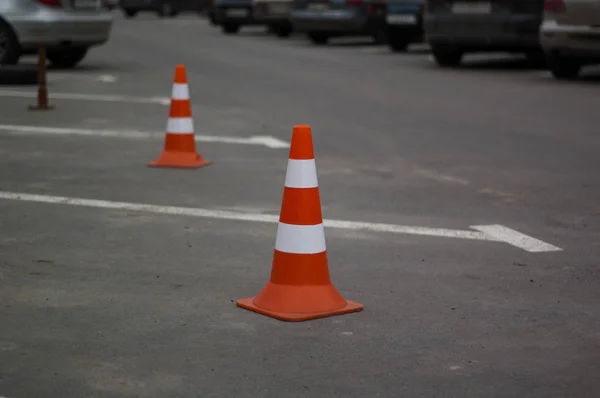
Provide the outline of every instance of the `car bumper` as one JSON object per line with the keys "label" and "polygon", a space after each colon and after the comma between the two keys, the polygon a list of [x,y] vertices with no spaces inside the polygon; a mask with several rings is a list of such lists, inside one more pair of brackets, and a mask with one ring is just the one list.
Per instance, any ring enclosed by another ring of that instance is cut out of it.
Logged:
{"label": "car bumper", "polygon": [[481,49],[490,48],[490,49],[539,48],[539,27],[542,19],[528,15],[500,16],[493,16],[477,19],[470,17],[462,18],[451,15],[430,15],[424,17],[424,29],[426,33],[426,41],[432,44],[453,44]]}
{"label": "car bumper", "polygon": [[260,25],[268,22],[256,16],[252,5],[239,5],[235,4],[229,5],[223,5],[221,4],[214,7],[214,11],[215,21],[220,24],[225,23],[236,23],[240,25]]}
{"label": "car bumper", "polygon": [[301,32],[323,32],[345,34],[369,34],[385,28],[385,16],[369,18],[347,10],[332,10],[328,13],[316,13],[309,11],[294,11],[291,16],[291,19],[294,30]]}
{"label": "car bumper", "polygon": [[281,1],[273,1],[263,2],[265,1],[255,3],[253,10],[255,18],[259,20],[275,22],[275,21],[279,21],[284,22],[289,20],[291,15],[292,6],[291,2]]}
{"label": "car bumper", "polygon": [[584,26],[569,26],[559,25],[554,21],[544,21],[540,29],[540,41],[543,49],[547,52],[557,52],[567,55],[591,57],[600,59],[600,28],[596,28]]}
{"label": "car bumper", "polygon": [[422,31],[423,27],[422,14],[423,16],[423,9],[422,5],[411,3],[400,3],[388,2],[387,6],[386,23],[389,30],[416,31]]}
{"label": "car bumper", "polygon": [[103,44],[109,39],[113,21],[112,15],[107,12],[100,14],[96,13],[88,15],[74,15],[63,13],[52,15],[45,14],[41,16],[34,15],[23,18],[11,18],[10,22],[19,38],[20,46],[25,50],[44,46],[48,47],[63,46],[93,46]]}

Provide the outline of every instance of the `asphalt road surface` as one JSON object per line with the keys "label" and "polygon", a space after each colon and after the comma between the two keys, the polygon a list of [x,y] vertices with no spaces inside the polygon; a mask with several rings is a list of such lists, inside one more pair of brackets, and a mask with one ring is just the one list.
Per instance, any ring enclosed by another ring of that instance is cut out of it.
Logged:
{"label": "asphalt road surface", "polygon": [[[144,16],[116,23],[110,43],[93,51],[77,71],[50,71],[50,96],[54,111],[28,112],[35,88],[0,87],[0,396],[8,398],[155,397],[545,397],[596,397],[600,384],[599,256],[600,252],[600,129],[598,74],[593,71],[578,82],[562,83],[514,58],[473,60],[458,70],[437,69],[424,49],[393,55],[386,47],[343,42],[316,48],[301,38],[279,40],[256,28],[228,37],[195,16],[164,20]],[[344,297],[364,304],[364,312],[299,323],[285,323],[236,307],[233,301],[256,294],[268,280],[277,224],[267,221],[279,213],[293,125],[312,125],[323,213],[332,228],[325,228],[331,278]],[[175,64],[187,66],[199,152],[215,164],[194,171],[146,168],[161,151]],[[257,215],[258,221],[195,216],[181,207]],[[339,220],[366,223],[362,229],[347,228]],[[164,214],[164,206],[173,206],[182,214]],[[138,212],[140,203],[161,206]]]}

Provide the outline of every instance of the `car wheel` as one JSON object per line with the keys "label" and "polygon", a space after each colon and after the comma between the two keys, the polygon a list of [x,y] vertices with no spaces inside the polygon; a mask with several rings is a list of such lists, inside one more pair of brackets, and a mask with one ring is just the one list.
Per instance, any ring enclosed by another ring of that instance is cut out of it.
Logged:
{"label": "car wheel", "polygon": [[127,8],[123,9],[124,14],[126,17],[127,18],[131,18],[135,17],[138,13],[138,11],[133,9],[132,9]]}
{"label": "car wheel", "polygon": [[291,24],[287,23],[282,23],[282,24],[274,26],[274,32],[277,37],[282,38],[286,38],[290,36],[292,34],[293,30]]}
{"label": "car wheel", "polygon": [[50,61],[55,68],[67,69],[73,68],[84,59],[88,51],[88,48],[69,48],[67,49],[48,50],[47,55],[48,60]]}
{"label": "car wheel", "polygon": [[433,56],[437,64],[442,67],[452,67],[460,65],[462,59],[463,53],[459,48],[446,46],[442,46],[432,45],[431,50]]}
{"label": "car wheel", "polygon": [[6,23],[0,20],[0,65],[12,65],[17,64],[20,57],[20,47],[17,39],[11,27]]}
{"label": "car wheel", "polygon": [[388,44],[391,49],[395,52],[405,52],[410,42],[409,38],[404,35],[396,33],[389,33],[388,38]]}
{"label": "car wheel", "polygon": [[576,78],[578,76],[583,65],[581,62],[573,58],[562,56],[558,54],[553,54],[547,57],[548,62],[548,66],[553,76],[557,79],[563,80]]}
{"label": "car wheel", "polygon": [[227,34],[235,34],[239,32],[240,28],[241,28],[239,24],[230,22],[228,23],[223,23],[222,27],[222,31]]}
{"label": "car wheel", "polygon": [[328,35],[324,33],[311,32],[307,34],[311,42],[316,45],[324,45],[328,43],[329,39],[329,35]]}

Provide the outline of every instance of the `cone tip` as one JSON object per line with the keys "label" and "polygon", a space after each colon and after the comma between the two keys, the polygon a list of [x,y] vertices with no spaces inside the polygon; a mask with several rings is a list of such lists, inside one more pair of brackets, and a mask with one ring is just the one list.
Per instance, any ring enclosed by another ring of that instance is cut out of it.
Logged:
{"label": "cone tip", "polygon": [[182,84],[186,84],[187,82],[186,73],[186,69],[184,65],[180,64],[177,64],[175,68],[175,73],[174,82],[177,83]]}
{"label": "cone tip", "polygon": [[293,129],[292,141],[290,147],[290,153],[289,158],[299,160],[307,160],[314,159],[314,152],[312,138],[311,127],[308,125],[303,125],[295,125]]}

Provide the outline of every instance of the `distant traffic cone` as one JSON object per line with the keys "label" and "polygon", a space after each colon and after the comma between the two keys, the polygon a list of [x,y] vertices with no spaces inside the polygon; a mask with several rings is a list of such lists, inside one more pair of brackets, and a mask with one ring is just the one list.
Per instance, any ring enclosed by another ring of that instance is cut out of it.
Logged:
{"label": "distant traffic cone", "polygon": [[310,126],[300,125],[294,127],[290,151],[271,272],[270,280],[256,297],[241,299],[236,302],[239,307],[284,321],[302,321],[361,311],[363,306],[357,303],[345,300],[331,283],[326,248],[311,130]]}
{"label": "distant traffic cone", "polygon": [[186,70],[184,65],[177,65],[175,71],[174,82],[172,90],[172,95],[163,152],[160,155],[157,160],[148,164],[148,166],[155,167],[190,168],[197,168],[209,165],[213,162],[206,160],[196,151],[194,125],[191,110],[189,91],[186,74]]}

